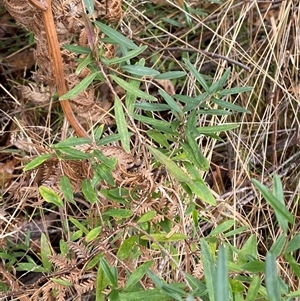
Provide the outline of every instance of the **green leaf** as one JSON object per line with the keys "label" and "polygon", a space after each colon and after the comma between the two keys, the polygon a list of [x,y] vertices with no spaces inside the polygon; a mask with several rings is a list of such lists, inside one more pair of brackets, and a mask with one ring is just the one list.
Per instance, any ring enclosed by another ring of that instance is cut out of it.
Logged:
{"label": "green leaf", "polygon": [[116,209],[112,208],[105,211],[104,210],[103,216],[110,216],[118,219],[127,218],[131,217],[133,214],[134,213],[130,210],[126,209]]}
{"label": "green leaf", "polygon": [[220,224],[212,231],[211,232],[209,235],[210,236],[215,236],[219,234],[223,234],[235,224],[235,221],[233,220],[227,220]]}
{"label": "green leaf", "polygon": [[92,154],[88,153],[84,153],[83,151],[75,149],[76,148],[66,147],[60,147],[58,151],[68,156],[64,159],[75,160],[81,160],[88,159],[92,157]]}
{"label": "green leaf", "polygon": [[62,208],[64,207],[63,201],[62,200],[56,192],[50,188],[49,188],[45,186],[40,186],[39,188],[39,192],[46,202],[54,204],[59,207]]}
{"label": "green leaf", "polygon": [[65,49],[71,52],[73,52],[79,54],[84,54],[89,55],[91,53],[91,49],[87,47],[72,45],[68,44],[64,44],[66,45],[61,46]]}
{"label": "green leaf", "polygon": [[[119,58],[120,57],[116,57],[112,59],[108,60],[105,57],[102,60],[108,65],[116,64],[120,64],[121,63],[129,60],[129,59],[137,57],[140,54],[144,52],[147,48],[147,46],[145,45],[143,46],[138,48],[130,51],[126,53],[127,54],[123,56]],[[131,65],[130,65],[126,65],[128,66],[135,67]],[[107,62],[105,61],[107,60]],[[139,75],[138,73],[137,75]],[[123,70],[123,67],[122,68]]]}
{"label": "green leaf", "polygon": [[192,178],[192,182],[188,183],[187,184],[193,193],[194,193],[201,199],[205,202],[209,204],[214,205],[216,204],[216,201],[212,194],[210,189],[209,189],[204,181],[200,175],[199,172],[194,165],[193,165],[189,162],[184,161],[183,164]]}
{"label": "green leaf", "polygon": [[285,234],[281,234],[276,240],[273,244],[270,250],[271,254],[272,252],[276,257],[280,256],[282,252],[286,242],[286,238],[287,238]]}
{"label": "green leaf", "polygon": [[122,70],[135,75],[142,76],[154,76],[160,74],[160,72],[151,68],[137,65],[126,65],[121,67]]}
{"label": "green leaf", "polygon": [[50,278],[51,281],[57,284],[67,287],[72,287],[73,285],[71,281],[68,281],[64,279],[58,278]]}
{"label": "green leaf", "polygon": [[152,147],[148,146],[148,148],[157,161],[158,161],[166,166],[166,168],[170,174],[171,175],[177,180],[180,182],[189,183],[191,183],[192,182],[189,176],[185,173],[168,157],[162,153],[158,150]]}
{"label": "green leaf", "polygon": [[127,153],[130,153],[130,136],[128,130],[127,124],[125,116],[120,99],[117,97],[115,97],[114,107],[116,122],[117,128],[120,135],[121,141],[122,146]]}
{"label": "green leaf", "polygon": [[216,104],[223,108],[231,110],[235,112],[246,113],[251,114],[251,111],[248,110],[242,107],[228,102],[220,99],[212,98],[211,101]]}
{"label": "green leaf", "polygon": [[94,58],[92,53],[91,53],[85,57],[78,65],[75,71],[75,75],[77,76],[80,75],[80,74],[83,70],[84,69],[90,64],[94,62]]}
{"label": "green leaf", "polygon": [[117,288],[118,284],[118,278],[116,269],[114,267],[110,267],[105,259],[103,257],[101,258],[100,259],[100,265],[103,270],[104,273],[109,280],[113,287],[113,288]]}
{"label": "green leaf", "polygon": [[121,45],[129,49],[135,49],[139,48],[137,45],[127,38],[117,31],[106,25],[100,22],[96,21],[94,22],[97,27],[99,27],[102,32],[113,40],[116,44]]}
{"label": "green leaf", "polygon": [[138,225],[140,223],[148,222],[146,221],[151,221],[153,218],[154,217],[156,216],[157,212],[153,210],[151,211],[149,211],[142,215],[137,221]]}
{"label": "green leaf", "polygon": [[288,254],[284,254],[284,257],[288,263],[293,272],[299,280],[300,276],[300,269],[298,260],[296,261],[294,257],[292,255]]}
{"label": "green leaf", "polygon": [[155,76],[155,79],[165,80],[168,79],[170,80],[180,78],[186,76],[186,72],[182,71],[168,71],[170,72],[166,72]]}
{"label": "green leaf", "polygon": [[[281,181],[279,176],[275,172],[273,179],[273,194],[276,199],[284,206],[285,206],[284,195],[284,193]],[[276,211],[275,211],[276,217],[280,226],[280,227],[286,235],[288,232],[288,221],[279,214],[276,213]]]}
{"label": "green leaf", "polygon": [[68,177],[66,176],[62,176],[60,179],[60,186],[63,194],[66,200],[73,204],[77,204],[76,203],[74,200],[74,195],[72,186],[70,181]]}
{"label": "green leaf", "polygon": [[268,296],[270,301],[281,301],[281,297],[279,287],[280,287],[279,278],[277,272],[277,268],[276,259],[275,255],[269,252],[268,251],[266,256],[265,271],[265,282]]}
{"label": "green leaf", "polygon": [[262,273],[264,271],[265,265],[264,263],[258,260],[254,260],[247,263],[241,265],[240,268],[241,268],[246,271],[254,273]]}
{"label": "green leaf", "polygon": [[283,204],[270,192],[266,186],[262,184],[258,181],[256,179],[252,179],[252,181],[256,187],[262,194],[265,199],[274,210],[276,214],[276,216],[280,216],[280,218],[284,218],[291,223],[293,223],[294,219],[292,214],[288,211],[284,204]]}
{"label": "green leaf", "polygon": [[91,184],[91,181],[88,179],[84,179],[82,183],[82,191],[87,201],[91,204],[95,204],[97,200],[97,196],[96,192],[94,188]]}
{"label": "green leaf", "polygon": [[52,148],[57,149],[69,147],[82,145],[89,144],[93,141],[89,138],[79,137],[70,137],[65,140],[58,143],[52,146]]}
{"label": "green leaf", "polygon": [[183,58],[184,62],[187,66],[189,70],[195,78],[200,85],[204,88],[204,90],[208,92],[209,91],[209,87],[202,74],[200,74],[197,70],[190,62],[190,61],[185,58]]}
{"label": "green leaf", "polygon": [[129,257],[132,251],[132,249],[135,244],[137,240],[137,236],[134,235],[130,237],[123,241],[117,252],[117,256],[120,260],[124,260]]}
{"label": "green leaf", "polygon": [[154,261],[155,260],[149,260],[151,261],[147,261],[142,264],[137,268],[134,271],[129,277],[127,281],[125,286],[125,290],[129,290],[135,286],[137,282],[141,280],[144,276],[149,268],[153,265]]}
{"label": "green leaf", "polygon": [[254,258],[257,258],[257,239],[256,235],[251,235],[244,244],[238,254],[238,258],[237,262],[239,266],[240,265],[247,262],[248,260],[249,255]]}
{"label": "green leaf", "polygon": [[40,266],[35,263],[31,262],[20,262],[15,269],[17,270],[15,271],[19,271],[34,272],[45,272],[45,270],[44,268]]}
{"label": "green leaf", "polygon": [[90,15],[93,16],[94,14],[94,0],[83,0],[84,2],[84,4]]}
{"label": "green leaf", "polygon": [[161,89],[158,90],[159,93],[164,99],[170,107],[173,110],[178,113],[182,115],[184,114],[181,108],[180,107],[170,95],[163,90]]}
{"label": "green leaf", "polygon": [[295,251],[299,249],[300,249],[300,233],[297,233],[288,243],[286,248],[285,253],[290,253]]}
{"label": "green leaf", "polygon": [[85,241],[88,243],[94,240],[98,237],[99,237],[100,234],[102,229],[102,226],[97,226],[99,227],[96,227],[89,232],[86,236]]}
{"label": "green leaf", "polygon": [[228,274],[227,261],[226,256],[225,249],[223,245],[221,245],[218,253],[217,262],[216,272],[215,293],[215,300],[218,301],[228,301],[229,299],[229,289]]}
{"label": "green leaf", "polygon": [[167,238],[168,233],[154,233],[149,236],[145,235],[141,236],[141,239],[146,240],[152,240],[160,242],[168,242],[179,241],[183,240],[187,238],[185,234],[177,233],[171,234],[173,235]]}
{"label": "green leaf", "polygon": [[198,132],[201,134],[215,134],[215,133],[228,131],[239,127],[241,125],[237,124],[221,124],[223,125],[209,126],[201,127],[197,127]]}
{"label": "green leaf", "polygon": [[147,301],[169,301],[174,300],[173,298],[169,296],[161,290],[159,289],[153,288],[155,289],[151,289],[144,291],[124,292],[120,292],[119,297],[119,301],[142,301],[140,300]]}
{"label": "green leaf", "polygon": [[226,70],[220,79],[216,81],[210,86],[209,91],[210,94],[213,94],[222,89],[226,82],[230,74],[231,70],[231,68],[227,68]]}
{"label": "green leaf", "polygon": [[71,99],[77,96],[83,91],[87,89],[88,87],[99,73],[100,72],[96,72],[91,74],[86,77],[79,83],[68,92],[59,98],[59,100],[63,101],[64,100]]}
{"label": "green leaf", "polygon": [[242,93],[252,91],[253,89],[253,87],[247,86],[243,87],[237,87],[226,89],[219,91],[218,92],[219,95],[221,96],[225,96],[229,95]]}
{"label": "green leaf", "polygon": [[146,99],[150,101],[157,101],[157,99],[153,96],[147,93],[142,91],[135,86],[118,77],[114,75],[110,75],[111,78],[120,86],[126,91],[128,91],[138,97]]}
{"label": "green leaf", "polygon": [[256,275],[253,275],[252,280],[248,289],[248,291],[246,297],[246,301],[253,301],[257,300],[256,298],[259,290],[261,286],[261,281],[260,276]]}
{"label": "green leaf", "polygon": [[35,158],[24,166],[23,171],[25,172],[33,169],[39,166],[53,156],[53,154],[42,154]]}
{"label": "green leaf", "polygon": [[148,137],[152,139],[156,142],[160,144],[162,146],[168,148],[169,146],[168,140],[167,139],[165,135],[164,135],[160,132],[155,129],[151,129],[153,130],[148,130],[147,133]]}
{"label": "green leaf", "polygon": [[210,301],[215,301],[215,295],[214,291],[215,279],[214,280],[216,270],[214,260],[213,262],[213,257],[210,250],[209,246],[205,240],[205,239],[201,238],[200,241],[201,250],[202,254],[202,262],[204,270],[205,279],[208,293]]}
{"label": "green leaf", "polygon": [[97,272],[96,285],[96,301],[105,301],[106,299],[106,293],[105,295],[102,291],[106,288],[109,283],[105,277],[103,270],[100,263],[99,262],[99,267]]}
{"label": "green leaf", "polygon": [[52,267],[52,264],[49,259],[49,256],[52,255],[51,249],[48,242],[47,236],[43,233],[41,233],[41,258],[42,264],[46,272],[50,272]]}
{"label": "green leaf", "polygon": [[77,220],[74,218],[70,217],[69,219],[72,224],[74,225],[80,230],[87,235],[89,233],[88,229]]}

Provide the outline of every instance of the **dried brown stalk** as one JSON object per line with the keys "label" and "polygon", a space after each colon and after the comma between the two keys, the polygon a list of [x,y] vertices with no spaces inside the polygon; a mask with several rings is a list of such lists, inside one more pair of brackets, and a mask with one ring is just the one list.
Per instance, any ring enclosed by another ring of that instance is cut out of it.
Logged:
{"label": "dried brown stalk", "polygon": [[[54,75],[54,79],[57,89],[59,97],[67,93],[67,90],[65,82],[65,78],[62,59],[54,21],[51,6],[51,0],[43,0],[39,1],[35,0],[29,0],[34,6],[42,11],[42,19],[46,34],[50,54],[52,57],[53,69]],[[87,133],[81,125],[76,118],[70,105],[69,99],[61,101],[61,106],[65,115],[65,116],[79,137],[89,137]]]}

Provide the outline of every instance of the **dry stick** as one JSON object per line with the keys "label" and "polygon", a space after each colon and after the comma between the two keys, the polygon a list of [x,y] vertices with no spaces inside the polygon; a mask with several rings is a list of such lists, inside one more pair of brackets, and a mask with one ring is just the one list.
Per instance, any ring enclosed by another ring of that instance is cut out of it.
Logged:
{"label": "dry stick", "polygon": [[[29,0],[31,4],[42,11],[43,24],[45,28],[49,51],[52,57],[53,65],[54,78],[59,97],[67,93],[67,90],[65,82],[65,78],[62,59],[60,51],[60,47],[57,36],[51,6],[51,0]],[[62,100],[60,102],[65,116],[78,136],[83,137],[90,137],[85,130],[78,121],[75,116],[70,104],[69,100]]]}

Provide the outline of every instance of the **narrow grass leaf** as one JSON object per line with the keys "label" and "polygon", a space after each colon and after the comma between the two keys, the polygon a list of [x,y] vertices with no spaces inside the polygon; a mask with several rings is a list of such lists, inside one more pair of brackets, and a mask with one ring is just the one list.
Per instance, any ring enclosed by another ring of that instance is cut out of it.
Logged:
{"label": "narrow grass leaf", "polygon": [[197,127],[198,132],[201,134],[214,134],[219,132],[223,132],[238,128],[241,125],[237,124],[224,124],[220,125],[212,126],[201,127]]}
{"label": "narrow grass leaf", "polygon": [[141,239],[146,240],[152,240],[160,242],[169,242],[180,241],[185,239],[188,237],[184,234],[178,233],[174,233],[172,236],[168,237],[167,238],[168,233],[154,233],[149,236],[145,235],[141,236]]}
{"label": "narrow grass leaf", "polygon": [[86,235],[89,233],[88,229],[77,220],[75,218],[71,217],[69,219],[72,224],[80,230]]}
{"label": "narrow grass leaf", "polygon": [[133,272],[129,277],[125,285],[125,290],[129,290],[137,284],[145,275],[148,269],[153,265],[154,261],[152,260],[148,261],[146,261],[133,271]]}
{"label": "narrow grass leaf", "polygon": [[247,226],[243,226],[241,227],[240,227],[236,229],[230,231],[224,234],[224,238],[233,236],[244,232],[248,229],[250,228]]}
{"label": "narrow grass leaf", "polygon": [[141,76],[146,76],[151,77],[160,74],[160,72],[154,69],[147,67],[136,65],[126,65],[121,67],[122,70],[132,74],[134,75]]}
{"label": "narrow grass leaf", "polygon": [[99,262],[98,272],[97,270],[96,285],[96,289],[95,287],[96,293],[96,301],[105,301],[106,299],[106,294],[105,294],[102,292],[106,287],[109,283],[110,282],[106,281],[104,273],[100,263]]}
{"label": "narrow grass leaf", "polygon": [[296,277],[298,277],[299,280],[300,278],[300,269],[299,262],[295,260],[295,259],[292,255],[288,254],[284,254],[284,257],[288,263]]}
{"label": "narrow grass leaf", "polygon": [[205,240],[205,239],[201,238],[200,241],[201,250],[202,254],[202,262],[204,270],[205,280],[210,301],[215,301],[215,294],[214,290],[215,280],[215,274],[216,270],[214,260],[213,262],[213,257],[210,250],[209,246]]}
{"label": "narrow grass leaf", "polygon": [[275,255],[269,252],[267,252],[265,266],[265,281],[267,293],[270,301],[281,301],[281,297],[279,287],[280,289],[279,277],[278,279],[277,268],[276,259]]}
{"label": "narrow grass leaf", "polygon": [[[125,104],[127,109],[130,116],[133,116],[134,112],[135,105],[136,101],[136,95],[128,91],[126,91]],[[139,88],[141,84],[141,81],[136,79],[129,79],[129,84],[134,87],[134,89],[140,90]],[[145,63],[145,59],[143,58],[142,57],[135,65],[135,66],[140,67],[144,67]]]}
{"label": "narrow grass leaf", "polygon": [[256,275],[253,275],[252,280],[248,289],[247,295],[246,296],[246,300],[244,301],[253,301],[257,300],[256,297],[257,299],[258,292],[261,286],[261,281],[260,276]]}
{"label": "narrow grass leaf", "polygon": [[295,251],[299,249],[300,249],[300,233],[296,234],[288,243],[285,251],[285,253],[290,253]]}
{"label": "narrow grass leaf", "polygon": [[119,248],[117,252],[117,256],[120,260],[124,260],[129,257],[132,252],[132,249],[135,244],[137,240],[137,236],[134,235],[124,240]]}
{"label": "narrow grass leaf", "polygon": [[84,179],[82,183],[82,191],[87,201],[91,204],[95,204],[97,200],[97,195],[93,186],[92,185],[90,180],[88,179]]}
{"label": "narrow grass leaf", "polygon": [[106,276],[114,288],[117,288],[118,282],[117,271],[113,268],[115,267],[110,267],[105,259],[103,257],[101,258],[100,259],[100,264],[103,271]]}
{"label": "narrow grass leaf", "polygon": [[146,111],[150,111],[157,112],[170,110],[170,106],[168,104],[154,103],[149,103],[143,102],[141,103],[137,103],[133,106],[136,108],[139,109]]}
{"label": "narrow grass leaf", "polygon": [[190,61],[185,58],[183,58],[184,62],[187,66],[189,70],[195,78],[200,85],[204,88],[204,90],[208,92],[209,91],[209,87],[202,74],[199,73],[196,68],[192,65]]}
{"label": "narrow grass leaf", "polygon": [[47,153],[49,154],[44,154],[40,155],[32,160],[24,166],[23,171],[25,172],[33,169],[39,166],[52,157],[53,157],[53,154]]}
{"label": "narrow grass leaf", "polygon": [[262,184],[258,181],[256,179],[252,179],[252,181],[256,187],[262,194],[265,199],[274,210],[277,216],[279,216],[282,218],[284,218],[292,224],[294,219],[293,216],[287,209],[284,204],[281,203],[269,190],[266,186]]}
{"label": "narrow grass leaf", "polygon": [[258,260],[254,260],[247,263],[240,265],[241,268],[246,271],[254,273],[261,273],[263,272],[265,268],[265,264],[262,262]]}
{"label": "narrow grass leaf", "polygon": [[121,142],[123,148],[128,154],[130,151],[130,134],[129,134],[126,120],[121,101],[119,98],[120,97],[115,97],[114,108],[115,115],[118,132],[120,134]]}
{"label": "narrow grass leaf", "polygon": [[63,208],[64,205],[62,200],[56,192],[50,188],[49,188],[45,186],[40,186],[39,188],[39,192],[46,202],[49,203],[55,204],[57,206],[61,208]]}
{"label": "narrow grass leaf", "polygon": [[153,96],[147,93],[142,91],[134,85],[133,85],[118,77],[114,75],[110,75],[111,78],[120,86],[126,91],[128,91],[138,97],[146,99],[150,101],[157,101],[156,97]]}
{"label": "narrow grass leaf", "polygon": [[275,241],[272,246],[270,250],[270,252],[274,254],[276,257],[280,256],[286,243],[286,240],[287,238],[285,234],[281,234]]}
{"label": "narrow grass leaf", "polygon": [[153,210],[149,211],[142,215],[137,221],[138,224],[144,223],[150,221],[156,216],[157,212]]}
{"label": "narrow grass leaf", "polygon": [[87,47],[73,45],[67,44],[66,44],[61,47],[71,52],[73,52],[79,54],[84,54],[89,55],[91,53],[91,49]]}
{"label": "narrow grass leaf", "polygon": [[60,179],[60,187],[64,196],[67,201],[73,204],[77,204],[76,203],[74,200],[74,194],[72,186],[70,180],[67,176],[62,176]]}
{"label": "narrow grass leaf", "polygon": [[89,144],[93,141],[89,138],[79,137],[69,137],[69,138],[52,146],[52,148],[56,149],[70,147],[82,145],[87,144]]}
{"label": "narrow grass leaf", "polygon": [[69,287],[73,286],[73,283],[70,281],[64,280],[66,279],[56,278],[50,278],[50,280],[56,284],[67,287]]}
{"label": "narrow grass leaf", "polygon": [[218,301],[228,301],[229,299],[229,289],[228,272],[226,255],[224,246],[222,245],[221,245],[218,253],[217,262],[216,272],[215,293],[215,300]]}
{"label": "narrow grass leaf", "polygon": [[[140,54],[144,52],[147,48],[147,46],[145,45],[143,46],[138,48],[130,51],[126,53],[127,54],[121,57],[116,57],[107,61],[107,65],[118,64],[125,62],[131,59],[136,57]],[[130,66],[132,65],[127,65]],[[140,74],[135,74],[138,75]],[[132,67],[134,67],[133,65]]]}
{"label": "narrow grass leaf", "polygon": [[139,48],[137,45],[120,33],[109,26],[100,22],[96,21],[95,20],[95,25],[106,35],[112,39],[116,44],[121,45],[129,49],[135,49]]}
{"label": "narrow grass leaf", "polygon": [[75,75],[78,76],[83,70],[84,69],[90,64],[94,62],[94,59],[92,53],[91,53],[83,59],[78,65],[75,72]]}
{"label": "narrow grass leaf", "polygon": [[181,108],[180,107],[170,95],[163,90],[161,89],[158,90],[159,93],[164,99],[170,107],[173,110],[178,113],[182,115],[184,114]]}
{"label": "narrow grass leaf", "polygon": [[155,79],[164,79],[164,80],[168,79],[170,80],[180,78],[186,76],[186,72],[182,71],[168,71],[170,72],[166,72],[155,76]]}
{"label": "narrow grass leaf", "polygon": [[98,74],[98,72],[96,72],[91,74],[86,77],[79,83],[68,92],[59,98],[60,101],[64,100],[71,99],[77,96],[82,92],[88,88],[88,87],[92,82]]}
{"label": "narrow grass leaf", "polygon": [[254,88],[250,86],[247,86],[243,87],[237,87],[226,89],[219,91],[218,92],[219,95],[221,96],[225,96],[229,95],[242,93],[252,91],[253,89]]}
{"label": "narrow grass leaf", "polygon": [[162,290],[154,288],[155,289],[151,289],[144,291],[145,290],[140,291],[126,292],[120,292],[119,297],[119,301],[165,301],[169,301],[174,300],[174,299],[163,292]]}
{"label": "narrow grass leaf", "polygon": [[84,4],[90,15],[93,16],[94,14],[94,0],[83,0],[84,2]]}
{"label": "narrow grass leaf", "polygon": [[[284,195],[284,193],[281,181],[279,176],[275,173],[273,177],[273,194],[276,199],[284,206],[285,206]],[[286,235],[288,232],[288,221],[279,214],[276,213],[276,211],[275,211],[276,217],[281,228]]]}
{"label": "narrow grass leaf", "polygon": [[210,236],[215,236],[219,234],[223,234],[235,224],[235,221],[233,220],[228,220],[220,224],[212,231],[211,232],[209,235]]}
{"label": "narrow grass leaf", "polygon": [[166,148],[170,148],[168,147],[170,146],[166,137],[166,135],[164,135],[160,132],[155,129],[151,129],[153,130],[148,130],[147,133],[148,137],[149,137],[162,146]]}
{"label": "narrow grass leaf", "polygon": [[66,155],[66,158],[63,159],[74,160],[81,160],[88,159],[92,157],[92,154],[88,153],[84,153],[83,151],[70,147],[60,147],[60,148],[56,150]]}
{"label": "narrow grass leaf", "polygon": [[209,88],[209,93],[212,94],[213,94],[222,89],[226,82],[230,74],[231,69],[229,67],[224,73],[221,78],[213,83]]}
{"label": "narrow grass leaf", "polygon": [[258,254],[257,247],[257,238],[255,235],[251,235],[246,241],[238,253],[238,257],[237,264],[241,265],[242,264],[248,262],[248,259],[249,255],[254,258],[257,258],[257,252]]}
{"label": "narrow grass leaf", "polygon": [[174,178],[180,182],[189,183],[191,183],[192,182],[189,176],[185,173],[168,157],[158,150],[150,146],[148,146],[148,148],[157,161],[161,162],[160,163],[165,165],[168,171]]}
{"label": "narrow grass leaf", "polygon": [[49,245],[49,243],[47,237],[43,232],[41,235],[41,258],[42,264],[46,272],[50,272],[52,267],[52,264],[49,259],[49,256],[52,255],[51,249]]}
{"label": "narrow grass leaf", "polygon": [[220,99],[212,98],[211,101],[223,108],[231,110],[235,112],[244,113],[252,114],[250,113],[252,112],[242,107],[226,101]]}
{"label": "narrow grass leaf", "polygon": [[109,209],[105,211],[104,211],[103,215],[106,216],[110,216],[118,219],[127,218],[131,217],[133,214],[134,213],[130,210],[126,209],[117,209],[111,208],[113,209]]}
{"label": "narrow grass leaf", "polygon": [[85,240],[88,243],[94,240],[98,237],[99,237],[100,234],[102,229],[102,226],[98,226],[93,229],[86,235]]}

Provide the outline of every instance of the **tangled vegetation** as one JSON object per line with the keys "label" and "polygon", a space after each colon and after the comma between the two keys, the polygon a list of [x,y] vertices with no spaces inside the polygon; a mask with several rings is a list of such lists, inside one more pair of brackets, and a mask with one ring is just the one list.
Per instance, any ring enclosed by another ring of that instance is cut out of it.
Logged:
{"label": "tangled vegetation", "polygon": [[126,301],[201,300],[206,301],[237,300],[298,300],[300,295],[299,247],[300,151],[299,33],[300,9],[298,1],[176,0],[82,0],[63,1],[55,0],[0,0],[0,69],[0,175],[1,183],[0,231],[0,300],[117,300]]}

